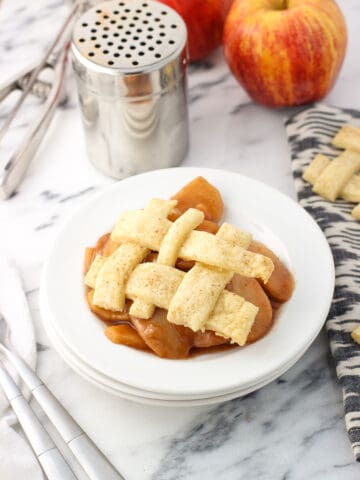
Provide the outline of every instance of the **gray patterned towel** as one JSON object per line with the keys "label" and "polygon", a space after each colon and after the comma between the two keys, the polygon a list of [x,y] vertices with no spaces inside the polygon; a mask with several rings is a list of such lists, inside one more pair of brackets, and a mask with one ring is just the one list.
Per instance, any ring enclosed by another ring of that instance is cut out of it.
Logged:
{"label": "gray patterned towel", "polygon": [[331,139],[343,124],[347,123],[360,127],[360,112],[342,109],[331,106],[318,104],[299,113],[287,120],[285,124],[292,158],[292,166],[296,189],[300,204],[308,211],[320,226],[327,238],[333,254],[336,268],[336,283],[334,297],[326,325],[331,351],[335,361],[337,375],[343,390],[346,427],[356,460],[360,462],[360,347],[350,338],[351,331],[360,324],[360,222],[355,221],[351,216],[352,205],[340,200],[330,203],[313,193],[310,185],[301,178],[304,170],[317,153],[322,153],[332,158],[338,155],[340,151],[331,146]]}

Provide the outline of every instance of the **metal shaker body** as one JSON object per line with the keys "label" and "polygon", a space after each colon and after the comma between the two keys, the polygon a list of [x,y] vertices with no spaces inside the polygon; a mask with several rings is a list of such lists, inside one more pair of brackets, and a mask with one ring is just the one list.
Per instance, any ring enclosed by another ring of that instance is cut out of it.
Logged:
{"label": "metal shaker body", "polygon": [[112,1],[96,5],[79,19],[74,29],[72,46],[73,62],[85,132],[87,151],[91,162],[102,172],[112,177],[121,178],[148,170],[179,165],[188,151],[188,128],[186,67],[187,63],[186,27],[180,16],[171,9],[160,3],[152,1],[127,0],[122,2]]}

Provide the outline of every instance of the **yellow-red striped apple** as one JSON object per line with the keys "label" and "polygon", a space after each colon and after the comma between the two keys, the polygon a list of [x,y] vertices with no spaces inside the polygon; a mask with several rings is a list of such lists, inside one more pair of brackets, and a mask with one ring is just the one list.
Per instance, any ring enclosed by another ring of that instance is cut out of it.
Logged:
{"label": "yellow-red striped apple", "polygon": [[205,57],[221,44],[223,28],[226,16],[233,0],[158,0],[175,10],[182,16],[186,24],[188,32],[188,39],[190,60],[193,61],[199,60]]}
{"label": "yellow-red striped apple", "polygon": [[254,100],[262,104],[273,107],[287,106],[304,104],[324,97],[335,83],[344,59],[347,42],[347,31],[343,14],[334,0],[235,0],[230,10],[225,23],[223,41],[225,56],[232,72],[239,82]]}

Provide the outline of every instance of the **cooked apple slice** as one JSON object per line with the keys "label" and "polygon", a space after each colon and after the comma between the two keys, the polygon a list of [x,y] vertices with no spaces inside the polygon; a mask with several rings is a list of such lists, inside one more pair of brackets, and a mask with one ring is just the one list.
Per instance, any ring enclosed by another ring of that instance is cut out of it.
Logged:
{"label": "cooked apple slice", "polygon": [[219,225],[215,222],[208,220],[205,219],[196,229],[202,231],[208,232],[209,233],[216,234],[219,229]]}
{"label": "cooked apple slice", "polygon": [[102,255],[100,256],[106,257],[110,256],[118,247],[119,243],[112,241],[110,237],[110,233],[106,233],[100,237],[94,247],[87,247],[85,251],[84,268],[84,274],[86,275],[90,268],[93,261],[97,255]]}
{"label": "cooked apple slice", "polygon": [[221,218],[223,214],[224,208],[223,202],[219,191],[212,185],[208,182],[203,177],[199,176],[187,184],[178,192],[174,196],[170,197],[178,202],[176,208],[182,213],[191,207],[196,208],[204,212],[205,219],[214,222],[218,222]]}
{"label": "cooked apple slice", "polygon": [[229,284],[227,285],[227,289],[241,296],[259,308],[259,310],[256,316],[248,337],[246,343],[253,343],[266,335],[271,328],[273,323],[273,317],[271,304],[268,297],[256,279],[235,274]]}
{"label": "cooked apple slice", "polygon": [[108,257],[112,255],[117,249],[120,245],[118,242],[114,242],[111,238],[109,233],[109,236],[104,245],[102,250],[102,254],[104,257]]}
{"label": "cooked apple slice", "polygon": [[148,346],[144,341],[139,335],[136,330],[129,325],[113,325],[106,328],[104,332],[107,338],[114,343],[120,344],[141,350],[148,350]]}
{"label": "cooked apple slice", "polygon": [[201,348],[207,348],[230,343],[229,340],[221,336],[217,335],[214,331],[208,330],[204,332],[196,332],[194,336],[194,347]]}
{"label": "cooked apple slice", "polygon": [[94,248],[94,252],[95,256],[97,254],[103,255],[104,249],[105,248],[107,243],[110,238],[110,233],[106,233],[99,238]]}
{"label": "cooked apple slice", "polygon": [[275,253],[261,243],[256,241],[252,241],[249,247],[250,251],[261,254],[271,259],[274,265],[274,269],[267,283],[260,282],[268,295],[275,300],[282,303],[286,302],[291,296],[294,289],[294,280],[292,275],[288,269],[275,254]]}
{"label": "cooked apple slice", "polygon": [[85,251],[83,269],[84,275],[85,277],[90,268],[94,258],[95,258],[95,249],[92,247],[86,247]]}
{"label": "cooked apple slice", "polygon": [[159,356],[165,358],[178,359],[187,357],[193,344],[194,333],[189,329],[185,327],[172,324],[166,319],[167,311],[162,309],[157,308],[152,318],[148,320],[142,320],[132,316],[132,322],[138,333],[146,343],[150,349],[154,351]]}

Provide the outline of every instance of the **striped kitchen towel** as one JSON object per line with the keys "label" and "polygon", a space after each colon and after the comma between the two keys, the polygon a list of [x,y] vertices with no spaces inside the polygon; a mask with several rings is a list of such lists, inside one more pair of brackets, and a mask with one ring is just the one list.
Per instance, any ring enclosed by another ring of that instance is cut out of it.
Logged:
{"label": "striped kitchen towel", "polygon": [[343,390],[346,427],[356,460],[360,462],[360,346],[353,341],[350,334],[353,329],[360,324],[360,222],[351,218],[351,210],[355,206],[339,199],[334,203],[326,201],[313,192],[311,186],[302,179],[303,172],[317,153],[322,153],[334,159],[340,152],[331,145],[331,140],[343,124],[350,124],[360,127],[360,112],[321,104],[317,104],[289,118],[285,123],[291,153],[293,174],[299,202],[317,222],[326,236],[334,257],[336,272],[336,283],[333,301],[326,324],[332,354],[335,361],[337,375]]}

